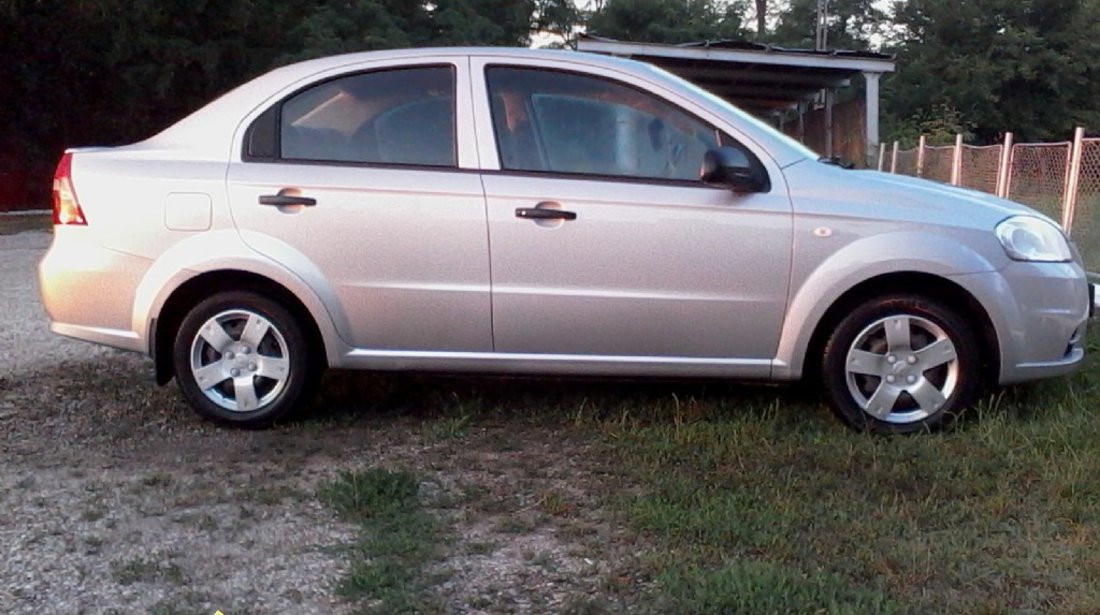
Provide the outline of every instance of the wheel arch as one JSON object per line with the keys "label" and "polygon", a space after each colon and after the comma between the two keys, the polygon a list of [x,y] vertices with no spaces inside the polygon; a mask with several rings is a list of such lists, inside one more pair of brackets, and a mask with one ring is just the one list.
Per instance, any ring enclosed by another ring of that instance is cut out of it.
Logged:
{"label": "wheel arch", "polygon": [[179,327],[188,311],[203,299],[224,291],[243,290],[254,292],[277,302],[284,306],[302,326],[305,337],[312,348],[316,349],[316,359],[324,362],[323,368],[328,366],[325,338],[312,312],[290,289],[267,277],[256,273],[233,269],[222,269],[205,272],[190,278],[174,289],[165,300],[157,316],[150,324],[150,352],[154,360],[157,385],[164,385],[171,381],[173,376],[172,355],[173,344]]}
{"label": "wheel arch", "polygon": [[982,378],[987,382],[997,382],[1000,366],[1000,344],[995,326],[989,314],[982,304],[964,287],[947,278],[933,274],[915,271],[906,271],[883,274],[865,280],[848,289],[830,304],[814,327],[804,354],[801,358],[801,373],[804,378],[819,379],[823,350],[830,334],[853,307],[872,298],[895,294],[919,295],[938,301],[960,312],[966,320],[977,324],[977,332],[982,348]]}

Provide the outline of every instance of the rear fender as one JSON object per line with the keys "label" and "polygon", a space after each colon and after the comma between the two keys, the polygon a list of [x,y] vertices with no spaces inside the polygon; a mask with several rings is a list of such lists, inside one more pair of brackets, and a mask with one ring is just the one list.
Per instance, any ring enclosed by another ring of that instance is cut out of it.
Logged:
{"label": "rear fender", "polygon": [[152,353],[152,325],[175,290],[192,278],[213,271],[240,271],[264,277],[282,286],[297,297],[309,312],[324,340],[329,363],[333,364],[350,349],[343,340],[340,332],[348,330],[348,321],[333,290],[313,263],[287,246],[281,246],[280,253],[286,256],[280,264],[250,249],[234,229],[199,234],[179,242],[160,256],[146,274],[136,290],[133,315],[133,330],[148,338],[144,342]]}

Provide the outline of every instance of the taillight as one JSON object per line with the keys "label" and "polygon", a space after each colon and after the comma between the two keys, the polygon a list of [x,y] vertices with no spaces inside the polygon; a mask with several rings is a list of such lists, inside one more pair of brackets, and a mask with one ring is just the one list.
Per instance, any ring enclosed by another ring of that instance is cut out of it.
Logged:
{"label": "taillight", "polygon": [[55,225],[87,225],[86,219],[78,201],[71,177],[71,153],[65,153],[59,162],[55,174],[53,184],[53,221]]}

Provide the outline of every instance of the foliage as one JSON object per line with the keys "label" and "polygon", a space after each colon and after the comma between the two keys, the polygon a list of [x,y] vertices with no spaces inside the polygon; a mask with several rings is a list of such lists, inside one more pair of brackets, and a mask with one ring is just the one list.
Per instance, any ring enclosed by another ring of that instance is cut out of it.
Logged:
{"label": "foliage", "polygon": [[374,603],[371,613],[421,613],[431,610],[432,601],[423,595],[422,578],[425,568],[437,559],[442,532],[440,522],[422,507],[418,499],[418,477],[410,471],[368,468],[354,472],[343,472],[337,479],[322,486],[317,496],[348,521],[359,524],[360,538],[352,551],[349,568],[339,588],[344,596],[354,601],[370,601]]}
{"label": "foliage", "polygon": [[0,91],[0,206],[24,203],[43,207],[48,201],[49,177],[62,149],[72,146],[124,144],[148,137],[233,86],[274,66],[305,58],[357,50],[430,45],[527,45],[533,28],[570,31],[579,15],[569,0],[439,0],[428,4],[401,0],[289,0],[273,3],[244,0],[6,0],[0,3],[0,52],[6,60],[0,64],[0,80],[8,86]]}
{"label": "foliage", "polygon": [[0,11],[0,52],[6,60],[0,64],[0,80],[6,84],[0,95],[0,168],[6,176],[0,176],[0,208],[15,201],[28,201],[40,207],[48,202],[49,175],[62,149],[72,146],[120,144],[144,138],[246,78],[261,72],[288,42],[284,34],[309,3],[302,1],[262,7],[248,0],[170,0],[154,2],[115,0],[8,0]]}
{"label": "foliage", "polygon": [[[872,47],[874,38],[882,36],[886,23],[887,15],[879,8],[874,0],[833,0],[828,4],[827,48],[866,50]],[[814,49],[818,0],[790,0],[789,4],[780,17],[774,32],[769,37],[772,42],[791,47]]]}
{"label": "foliage", "polygon": [[[597,0],[577,6],[574,0],[283,0],[279,2],[223,0],[0,0],[0,79],[6,86],[0,95],[0,210],[15,204],[47,205],[51,169],[64,147],[119,144],[145,138],[229,88],[276,65],[311,57],[359,50],[428,45],[528,45],[533,33],[552,33],[567,45],[579,29],[610,37],[664,43],[747,38],[789,47],[813,47],[818,0]],[[1009,129],[1022,141],[1065,139],[1074,125],[1100,126],[1100,62],[1100,3],[1095,0],[896,0],[888,12],[876,0],[829,0],[828,39],[830,48],[883,49],[898,54],[898,72],[883,81],[883,121],[886,139],[911,140],[916,132],[963,129],[980,142],[993,142]]]}
{"label": "foliage", "polygon": [[921,135],[926,136],[926,146],[954,145],[957,135],[962,134],[966,142],[973,140],[972,125],[966,122],[959,111],[946,102],[934,106],[931,110],[919,113],[909,118],[899,119],[887,114],[884,122],[885,132],[889,137],[888,141],[897,141],[902,149],[917,147]]}
{"label": "foliage", "polygon": [[995,142],[1005,130],[1014,130],[1019,140],[1060,140],[1066,138],[1074,125],[1099,125],[1100,111],[1094,103],[1100,93],[1100,67],[1094,59],[1100,56],[1100,5],[1091,0],[912,0],[894,3],[894,38],[891,49],[898,53],[898,73],[884,83],[884,106],[896,119],[929,116],[939,104],[957,108],[980,142]]}
{"label": "foliage", "polygon": [[591,16],[588,23],[588,31],[593,34],[624,40],[675,44],[694,41],[743,38],[745,34],[743,27],[744,2],[719,2],[715,0],[609,0],[602,9]]}

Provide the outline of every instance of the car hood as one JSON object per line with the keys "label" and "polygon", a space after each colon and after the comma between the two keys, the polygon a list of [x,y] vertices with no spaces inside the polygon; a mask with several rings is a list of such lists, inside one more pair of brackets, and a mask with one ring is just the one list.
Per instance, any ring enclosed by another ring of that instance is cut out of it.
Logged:
{"label": "car hood", "polygon": [[990,230],[1000,221],[1013,215],[1032,215],[1056,223],[1047,216],[1025,205],[974,190],[911,177],[874,171],[850,170],[806,159],[784,170],[796,212],[814,213],[967,227]]}

